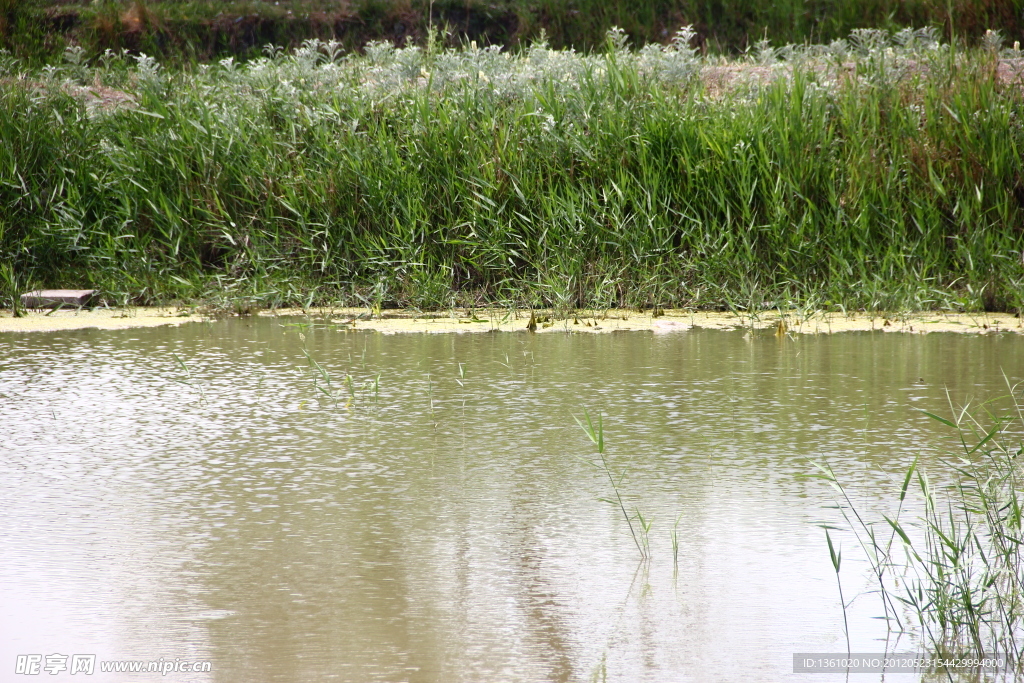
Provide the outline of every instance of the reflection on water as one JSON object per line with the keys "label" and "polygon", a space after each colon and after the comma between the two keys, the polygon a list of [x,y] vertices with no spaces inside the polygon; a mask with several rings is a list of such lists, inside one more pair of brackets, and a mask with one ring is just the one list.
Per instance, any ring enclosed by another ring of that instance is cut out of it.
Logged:
{"label": "reflection on water", "polygon": [[[949,437],[916,410],[946,411],[946,391],[957,400],[997,395],[1024,360],[1024,346],[1013,336],[851,334],[790,339],[698,330],[672,335],[384,335],[292,326],[264,319],[118,332],[87,331],[0,336],[0,588],[0,665],[10,670],[18,654],[96,653],[98,660],[209,660],[212,673],[150,677],[167,681],[637,681],[792,680],[792,653],[845,651],[841,609],[819,521],[835,518],[829,488],[811,477],[808,458],[826,458],[862,492],[892,490],[881,468],[893,473],[919,453],[933,454]],[[605,475],[585,462],[593,448],[573,419],[585,409],[604,416],[609,458],[622,473],[626,503],[652,518],[652,561],[642,564],[619,510],[601,500],[611,494]],[[854,651],[883,651],[878,598],[862,594],[849,609]],[[848,538],[844,586],[850,595],[869,589]],[[137,675],[96,673],[90,680],[141,680]],[[303,346],[331,378],[318,374],[303,354]],[[678,562],[673,562],[672,529],[679,537]]]}

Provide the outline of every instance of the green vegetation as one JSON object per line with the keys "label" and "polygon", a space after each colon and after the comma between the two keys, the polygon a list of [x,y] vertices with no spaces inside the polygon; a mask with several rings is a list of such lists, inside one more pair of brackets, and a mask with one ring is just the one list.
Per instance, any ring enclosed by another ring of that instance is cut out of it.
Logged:
{"label": "green vegetation", "polygon": [[[928,414],[955,431],[961,448],[944,467],[953,476],[950,485],[936,484],[915,461],[902,477],[897,510],[874,523],[854,506],[850,495],[829,466],[819,466],[824,476],[839,492],[843,517],[856,535],[878,581],[878,589],[891,630],[898,631],[912,627],[920,636],[924,645],[940,656],[1005,654],[1009,666],[1018,676],[1024,666],[1024,565],[1021,546],[1024,533],[1021,460],[1024,419],[1019,388],[1011,388],[1009,410],[994,410],[995,401],[981,406],[986,414],[965,407],[954,410],[954,420]],[[906,520],[914,508],[921,510],[917,519]],[[838,573],[831,539],[828,546]],[[915,507],[912,500],[915,489],[920,499]],[[913,624],[900,621],[909,614]]]}
{"label": "green vegetation", "polygon": [[0,44],[21,57],[58,56],[66,46],[81,45],[93,56],[107,49],[141,50],[162,60],[209,59],[231,55],[239,59],[259,56],[263,45],[270,43],[294,48],[307,39],[337,40],[351,51],[374,39],[424,44],[431,25],[443,27],[454,42],[474,40],[483,45],[501,45],[507,48],[533,43],[544,31],[553,47],[587,50],[602,47],[605,33],[614,26],[622,27],[636,45],[667,42],[681,25],[694,25],[702,47],[721,52],[743,51],[767,35],[782,43],[831,42],[858,28],[898,29],[909,26],[936,26],[948,40],[955,35],[975,42],[989,29],[996,29],[1013,39],[1024,36],[1024,3],[1020,0],[784,0],[756,4],[745,0],[387,0],[21,0],[0,0]]}
{"label": "green vegetation", "polygon": [[892,33],[864,30],[826,46],[773,48],[764,41],[737,62],[698,56],[685,29],[672,43],[629,50],[623,33],[611,32],[605,54],[583,55],[538,43],[519,54],[469,45],[459,49],[369,43],[363,56],[348,55],[338,43],[311,41],[290,53],[270,48],[262,59],[168,70],[148,56],[108,52],[95,59],[71,48],[61,64],[31,70],[9,54],[0,57],[0,261],[11,266],[4,279],[24,286],[98,287],[113,303],[224,299],[251,307],[328,302],[432,308],[485,303],[541,307],[668,306],[744,308],[951,309],[1019,310],[1024,296],[1022,54],[990,33],[984,46],[963,52],[940,42],[933,30]]}
{"label": "green vegetation", "polygon": [[[608,480],[615,497],[601,500],[614,506],[620,511],[643,561],[650,558],[650,544],[649,539],[652,522],[649,518],[645,519],[638,507],[634,507],[635,515],[630,515],[627,511],[621,493],[621,485],[626,473],[614,473],[605,451],[605,446],[602,415],[598,414],[596,426],[587,411],[584,407],[584,420],[574,417],[577,423],[597,449],[598,460],[582,460],[587,464],[603,472]],[[673,533],[673,558],[677,562],[678,554],[677,537]]]}

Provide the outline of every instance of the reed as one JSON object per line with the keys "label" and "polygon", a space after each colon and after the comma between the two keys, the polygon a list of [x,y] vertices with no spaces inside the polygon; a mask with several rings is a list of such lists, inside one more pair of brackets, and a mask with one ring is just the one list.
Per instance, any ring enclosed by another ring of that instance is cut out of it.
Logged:
{"label": "reed", "polygon": [[[942,463],[944,481],[949,474],[950,484],[937,485],[915,460],[902,478],[898,508],[875,522],[858,511],[847,491],[829,467],[821,466],[822,475],[839,491],[843,517],[856,535],[879,582],[879,591],[892,630],[914,629],[928,648],[937,655],[1004,655],[1011,670],[1019,675],[1024,667],[1024,568],[1021,546],[1024,535],[1021,458],[1024,429],[1024,396],[1017,387],[1012,387],[1009,409],[996,409],[996,400],[973,409],[969,405],[955,410],[953,419],[927,414],[952,430],[960,444],[959,450]],[[917,516],[908,520],[907,498],[916,493]],[[912,622],[905,627],[899,620],[899,613],[909,614]]]}
{"label": "reed", "polygon": [[24,290],[24,285],[11,263],[0,263],[0,290],[3,294],[3,298],[9,300],[13,318],[24,317],[24,312],[21,305],[20,293]]}
{"label": "reed", "polygon": [[[329,373],[324,367],[309,354],[308,350],[304,347],[302,350],[303,354],[307,361],[308,366],[313,382],[314,392],[324,396],[333,403],[336,408],[338,404],[338,398]],[[350,396],[348,406],[354,398],[354,393],[351,389],[351,384],[350,377],[346,374],[346,383],[350,390]]]}
{"label": "reed", "polygon": [[625,32],[612,31],[604,55],[555,50],[540,41],[517,55],[494,48],[368,44],[363,55],[345,54],[337,43],[310,41],[290,52],[270,48],[262,59],[171,69],[144,55],[109,52],[93,60],[71,50],[65,63],[34,70],[7,54],[0,59],[0,259],[32,285],[100,288],[109,299],[139,303],[236,298],[253,307],[345,303],[436,308],[488,305],[567,309],[619,306],[764,309],[1019,310],[1024,292],[1024,170],[1020,52],[991,39],[989,48],[954,50],[932,31],[860,31],[829,45],[771,47],[766,43],[735,61],[702,57],[692,47],[694,32],[683,29],[672,43],[630,50]]}
{"label": "reed", "polygon": [[596,425],[592,420],[585,408],[583,421],[574,416],[577,423],[597,449],[598,459],[594,460],[583,459],[587,464],[601,471],[607,477],[615,499],[601,499],[602,501],[614,505],[621,513],[628,526],[629,530],[642,559],[646,561],[650,556],[649,534],[652,524],[652,519],[644,517],[638,508],[634,508],[634,515],[628,514],[621,492],[621,485],[625,475],[625,471],[616,475],[609,462],[605,450],[602,415],[598,414]]}
{"label": "reed", "polygon": [[173,381],[190,387],[196,392],[199,398],[200,405],[206,405],[207,401],[204,387],[202,383],[193,376],[191,370],[183,359],[176,354],[171,353],[174,359],[177,367],[182,371],[184,377],[178,378],[174,378]]}
{"label": "reed", "polygon": [[670,538],[672,550],[674,568],[678,569],[679,543],[679,537],[678,530],[679,522],[681,521],[683,513],[679,513],[676,518],[675,522],[671,531],[670,532]]}

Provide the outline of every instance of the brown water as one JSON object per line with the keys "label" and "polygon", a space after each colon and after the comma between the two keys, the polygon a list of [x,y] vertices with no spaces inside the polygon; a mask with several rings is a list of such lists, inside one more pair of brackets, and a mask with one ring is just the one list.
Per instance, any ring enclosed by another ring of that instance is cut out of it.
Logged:
{"label": "brown water", "polygon": [[[1015,336],[845,334],[777,339],[773,334],[694,330],[672,335],[385,335],[288,326],[277,320],[252,320],[140,330],[0,335],[0,671],[2,680],[183,681],[715,681],[830,680],[826,675],[792,675],[792,653],[845,651],[840,604],[822,530],[815,523],[836,518],[830,488],[812,477],[808,458],[826,459],[875,506],[887,507],[894,486],[880,470],[896,473],[917,454],[935,455],[951,436],[917,409],[949,414],[946,391],[957,401],[996,396],[1024,370],[1024,341]],[[97,654],[97,660],[208,660],[209,674],[134,674],[12,675],[18,654]],[[608,453],[627,503],[652,519],[650,561],[642,562],[620,512],[602,500],[612,494],[605,474],[583,461],[595,452],[573,416],[603,414]],[[864,594],[850,608],[853,650],[882,652],[878,597]],[[848,599],[870,588],[848,537],[842,574]],[[302,343],[329,374],[336,403],[315,385]],[[672,528],[679,534],[678,561],[673,561]]]}

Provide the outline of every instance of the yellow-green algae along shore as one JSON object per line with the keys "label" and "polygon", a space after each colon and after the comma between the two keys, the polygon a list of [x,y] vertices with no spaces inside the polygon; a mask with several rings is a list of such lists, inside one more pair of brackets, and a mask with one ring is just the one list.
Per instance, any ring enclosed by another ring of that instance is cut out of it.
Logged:
{"label": "yellow-green algae along shore", "polygon": [[51,332],[94,328],[111,330],[131,328],[181,324],[187,322],[198,322],[203,320],[202,316],[191,313],[187,310],[168,307],[130,307],[128,308],[101,308],[87,309],[65,308],[53,310],[33,310],[23,311],[22,317],[14,317],[11,310],[0,310],[0,333],[13,332]]}
{"label": "yellow-green algae along shore", "polygon": [[[695,327],[710,329],[769,329],[781,334],[824,334],[851,331],[872,331],[912,333],[949,332],[984,334],[1003,332],[1024,334],[1021,318],[1006,313],[958,313],[924,312],[908,314],[887,314],[767,311],[758,313],[696,312],[673,310],[642,312],[620,309],[578,311],[567,316],[548,311],[514,311],[507,309],[460,309],[431,313],[403,310],[372,311],[365,308],[317,308],[308,310],[282,309],[261,312],[257,315],[275,317],[304,316],[340,330],[373,330],[386,334],[409,333],[470,333],[528,331],[539,333],[605,333],[627,331],[651,331],[655,334],[681,332]],[[173,325],[212,319],[194,309],[162,307],[136,307],[123,309],[27,311],[23,317],[15,318],[10,310],[0,312],[0,332],[49,332],[87,328],[116,329]]]}

